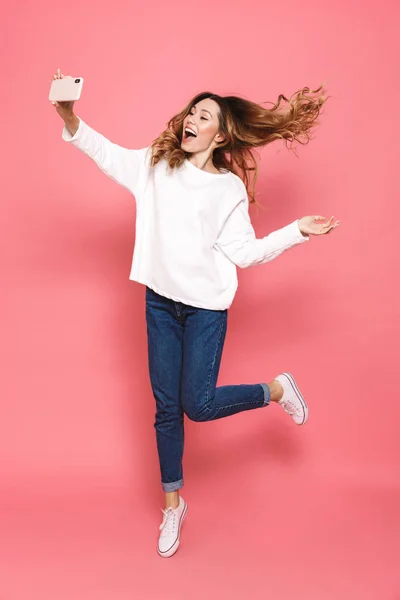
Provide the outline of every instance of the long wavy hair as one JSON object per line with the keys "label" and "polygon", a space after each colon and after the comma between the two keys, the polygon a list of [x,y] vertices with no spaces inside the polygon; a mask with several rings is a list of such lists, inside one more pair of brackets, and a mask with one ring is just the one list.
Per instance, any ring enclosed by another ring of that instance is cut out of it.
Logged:
{"label": "long wavy hair", "polygon": [[[287,148],[294,150],[288,143],[297,141],[304,145],[311,139],[310,130],[318,123],[317,119],[321,111],[321,107],[328,98],[323,93],[323,84],[315,90],[305,87],[293,93],[289,100],[281,93],[272,108],[265,108],[258,104],[238,96],[222,96],[206,91],[198,94],[192,98],[186,107],[168,121],[167,128],[151,144],[152,152],[151,165],[155,166],[163,157],[167,160],[169,168],[173,169],[179,166],[192,154],[181,149],[184,120],[194,105],[206,98],[214,100],[220,107],[219,118],[220,131],[226,139],[214,149],[212,158],[214,166],[218,169],[226,169],[238,175],[243,181],[248,192],[249,202],[258,204],[255,198],[255,186],[258,175],[258,166],[254,151],[255,147],[262,147],[278,139],[284,139]],[[289,106],[283,105],[284,111],[281,105],[282,100]]]}

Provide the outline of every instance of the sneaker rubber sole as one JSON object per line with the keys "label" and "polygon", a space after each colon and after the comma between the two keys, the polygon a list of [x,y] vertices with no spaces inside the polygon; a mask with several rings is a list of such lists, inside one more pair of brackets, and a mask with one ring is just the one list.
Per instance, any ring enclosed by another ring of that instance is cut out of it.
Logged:
{"label": "sneaker rubber sole", "polygon": [[301,423],[297,423],[297,425],[301,425],[305,424],[308,419],[308,407],[306,402],[299,389],[293,376],[293,375],[288,372],[283,372],[282,375],[286,376],[286,377],[289,381],[292,387],[292,388],[301,404],[304,411],[304,417],[302,422]]}

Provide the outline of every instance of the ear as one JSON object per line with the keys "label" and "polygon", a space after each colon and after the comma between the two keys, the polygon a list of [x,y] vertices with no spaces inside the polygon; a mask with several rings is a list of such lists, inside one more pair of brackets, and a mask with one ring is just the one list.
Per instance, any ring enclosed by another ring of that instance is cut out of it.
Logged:
{"label": "ear", "polygon": [[215,142],[220,143],[224,141],[225,141],[225,137],[220,133],[216,134],[216,135],[214,139]]}

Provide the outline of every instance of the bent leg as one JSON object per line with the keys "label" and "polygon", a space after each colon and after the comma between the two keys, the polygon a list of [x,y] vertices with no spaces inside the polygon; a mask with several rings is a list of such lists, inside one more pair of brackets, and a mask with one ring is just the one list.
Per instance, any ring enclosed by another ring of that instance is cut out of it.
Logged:
{"label": "bent leg", "polygon": [[183,338],[183,356],[181,394],[181,401],[184,411],[190,419],[197,421],[209,421],[235,414],[247,410],[258,408],[269,405],[270,401],[270,387],[265,383],[216,386],[227,328],[228,310],[220,311],[187,307],[184,333]]}

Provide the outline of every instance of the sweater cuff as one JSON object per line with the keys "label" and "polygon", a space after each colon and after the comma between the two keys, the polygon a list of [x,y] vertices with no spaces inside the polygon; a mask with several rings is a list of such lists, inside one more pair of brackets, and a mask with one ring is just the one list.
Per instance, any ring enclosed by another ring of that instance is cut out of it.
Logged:
{"label": "sweater cuff", "polygon": [[303,234],[300,230],[299,223],[299,219],[295,220],[290,226],[291,226],[293,230],[293,234],[297,240],[297,241],[301,243],[302,242],[309,241],[309,235],[305,234]]}
{"label": "sweater cuff", "polygon": [[83,121],[78,117],[79,121],[79,125],[77,130],[73,136],[72,135],[69,130],[65,124],[64,125],[62,132],[62,139],[67,142],[72,142],[77,140],[81,134],[83,126]]}

